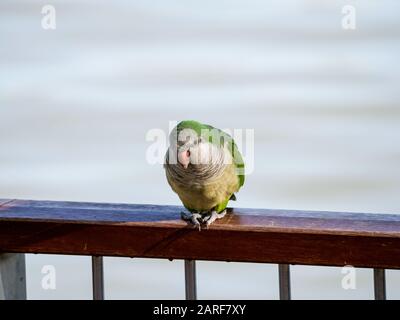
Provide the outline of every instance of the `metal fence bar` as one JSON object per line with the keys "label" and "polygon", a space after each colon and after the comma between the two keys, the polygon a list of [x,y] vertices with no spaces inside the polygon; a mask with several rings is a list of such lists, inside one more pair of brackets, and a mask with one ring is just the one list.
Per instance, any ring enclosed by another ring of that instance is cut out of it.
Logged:
{"label": "metal fence bar", "polygon": [[26,300],[27,298],[26,282],[25,259],[25,255],[23,254],[2,253],[0,256],[0,300]]}
{"label": "metal fence bar", "polygon": [[197,298],[196,277],[196,261],[194,260],[185,260],[185,288],[186,300],[196,300]]}
{"label": "metal fence bar", "polygon": [[103,257],[101,256],[92,256],[92,278],[93,296],[93,300],[104,300],[104,276],[103,261]]}
{"label": "metal fence bar", "polygon": [[375,300],[386,300],[386,288],[385,273],[385,269],[374,269],[374,292]]}
{"label": "metal fence bar", "polygon": [[279,288],[280,300],[290,300],[291,298],[290,274],[290,265],[288,264],[279,264],[278,268],[279,270]]}

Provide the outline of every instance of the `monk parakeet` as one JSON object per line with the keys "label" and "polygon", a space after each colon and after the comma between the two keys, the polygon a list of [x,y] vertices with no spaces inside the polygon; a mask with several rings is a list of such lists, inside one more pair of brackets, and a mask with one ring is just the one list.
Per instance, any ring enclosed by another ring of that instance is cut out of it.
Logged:
{"label": "monk parakeet", "polygon": [[181,214],[182,219],[189,221],[200,228],[204,222],[207,227],[217,219],[224,217],[226,213],[226,208],[229,200],[236,200],[235,194],[243,185],[245,180],[243,159],[232,137],[221,130],[192,120],[187,120],[179,123],[172,131],[170,135],[170,145],[165,158],[165,166],[167,180],[171,187],[178,195],[184,206],[188,211]]}

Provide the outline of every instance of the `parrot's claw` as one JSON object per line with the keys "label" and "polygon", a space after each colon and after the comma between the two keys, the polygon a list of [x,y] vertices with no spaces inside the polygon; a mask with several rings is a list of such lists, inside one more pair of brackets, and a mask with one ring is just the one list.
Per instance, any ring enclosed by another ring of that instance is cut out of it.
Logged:
{"label": "parrot's claw", "polygon": [[212,211],[209,215],[204,218],[203,221],[204,222],[206,223],[206,227],[208,230],[209,225],[211,225],[215,220],[223,218],[226,214],[226,210],[225,210],[219,213],[215,212],[217,211]]}
{"label": "parrot's claw", "polygon": [[201,231],[202,215],[198,213],[193,213],[192,216],[191,221],[195,227],[198,227],[199,231]]}
{"label": "parrot's claw", "polygon": [[197,228],[201,231],[201,225],[204,224],[206,225],[206,230],[215,220],[223,218],[226,214],[226,210],[225,210],[219,213],[215,212],[217,211],[212,211],[205,215],[200,213],[181,212],[181,218],[185,221],[192,222],[193,226]]}
{"label": "parrot's claw", "polygon": [[201,224],[203,221],[202,215],[199,213],[189,213],[182,211],[181,214],[181,218],[185,221],[187,221],[191,222],[194,226],[199,228],[199,231],[201,231]]}

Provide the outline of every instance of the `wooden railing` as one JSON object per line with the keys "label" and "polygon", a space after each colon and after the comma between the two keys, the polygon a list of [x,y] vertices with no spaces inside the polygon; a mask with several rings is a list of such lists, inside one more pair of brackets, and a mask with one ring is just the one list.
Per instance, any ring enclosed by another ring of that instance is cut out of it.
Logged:
{"label": "wooden railing", "polygon": [[211,225],[209,229],[200,231],[180,219],[181,207],[173,206],[65,202],[19,200],[0,200],[0,253],[0,297],[26,299],[24,253],[92,255],[93,299],[104,299],[103,256],[115,256],[178,259],[185,259],[186,299],[196,299],[196,260],[201,260],[274,263],[279,265],[280,299],[290,299],[290,264],[333,266],[351,265],[355,267],[374,268],[375,299],[386,299],[385,269],[400,269],[400,215],[256,209],[230,209],[227,216]]}

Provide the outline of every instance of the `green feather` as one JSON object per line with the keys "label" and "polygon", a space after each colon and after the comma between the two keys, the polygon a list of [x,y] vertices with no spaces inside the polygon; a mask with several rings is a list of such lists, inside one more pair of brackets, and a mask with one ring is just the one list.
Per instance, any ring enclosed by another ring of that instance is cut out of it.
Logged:
{"label": "green feather", "polygon": [[216,212],[219,213],[226,209],[227,205],[229,201],[229,197],[228,199],[221,203],[216,206],[215,209]]}

